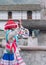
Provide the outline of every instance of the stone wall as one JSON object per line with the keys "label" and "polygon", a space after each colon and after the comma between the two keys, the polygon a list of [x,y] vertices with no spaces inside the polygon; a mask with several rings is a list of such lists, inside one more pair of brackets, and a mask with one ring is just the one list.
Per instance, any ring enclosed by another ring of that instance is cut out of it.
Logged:
{"label": "stone wall", "polygon": [[46,46],[46,30],[45,32],[41,32],[38,37],[38,45],[42,46]]}
{"label": "stone wall", "polygon": [[24,60],[26,64],[27,65],[46,65],[46,51],[21,51],[21,55]]}

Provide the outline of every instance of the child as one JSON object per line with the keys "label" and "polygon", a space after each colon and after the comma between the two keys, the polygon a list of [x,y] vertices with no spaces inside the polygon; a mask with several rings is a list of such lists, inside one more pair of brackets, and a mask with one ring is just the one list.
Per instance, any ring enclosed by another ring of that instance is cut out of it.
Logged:
{"label": "child", "polygon": [[3,56],[1,60],[0,65],[26,65],[20,55],[17,47],[17,33],[18,31],[16,23],[12,20],[7,20],[9,21],[5,24],[6,36],[6,40],[7,44],[6,42],[6,48]]}

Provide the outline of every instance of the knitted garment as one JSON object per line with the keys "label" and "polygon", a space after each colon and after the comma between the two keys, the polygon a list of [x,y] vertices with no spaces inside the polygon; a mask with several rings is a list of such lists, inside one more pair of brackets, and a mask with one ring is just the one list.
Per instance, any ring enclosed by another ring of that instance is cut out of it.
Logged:
{"label": "knitted garment", "polygon": [[5,28],[4,29],[6,30],[14,28],[17,28],[17,24],[12,20],[8,20],[6,24],[5,23]]}

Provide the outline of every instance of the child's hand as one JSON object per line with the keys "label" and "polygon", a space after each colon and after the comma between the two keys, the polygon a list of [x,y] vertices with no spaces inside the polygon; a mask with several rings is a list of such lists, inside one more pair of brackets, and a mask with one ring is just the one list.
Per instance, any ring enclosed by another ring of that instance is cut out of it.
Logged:
{"label": "child's hand", "polygon": [[18,46],[18,50],[21,51],[21,50]]}

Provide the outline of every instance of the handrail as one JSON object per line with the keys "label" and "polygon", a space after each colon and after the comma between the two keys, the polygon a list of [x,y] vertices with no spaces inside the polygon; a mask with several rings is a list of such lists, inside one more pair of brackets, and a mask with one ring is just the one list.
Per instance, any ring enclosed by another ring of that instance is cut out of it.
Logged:
{"label": "handrail", "polygon": [[20,49],[24,51],[46,51],[46,46],[32,46],[34,47],[28,46],[19,46]]}

